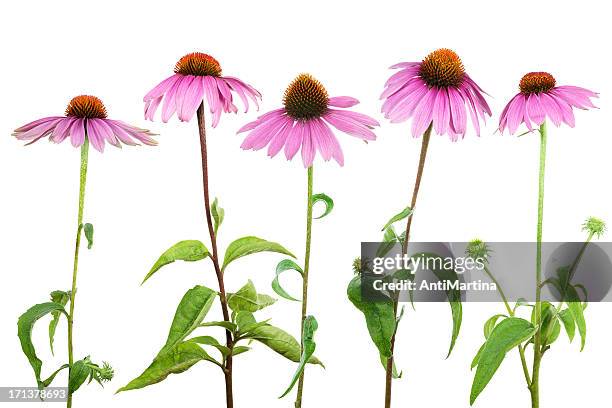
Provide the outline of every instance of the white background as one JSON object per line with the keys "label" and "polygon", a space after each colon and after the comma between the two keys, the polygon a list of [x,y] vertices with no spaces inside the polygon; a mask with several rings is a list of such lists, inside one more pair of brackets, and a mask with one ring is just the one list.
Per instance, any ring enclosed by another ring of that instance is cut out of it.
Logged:
{"label": "white background", "polygon": [[[224,73],[242,78],[263,92],[263,111],[278,108],[285,87],[299,72],[310,72],[325,84],[331,95],[352,95],[362,101],[355,109],[382,120],[377,141],[367,145],[347,135],[339,135],[347,159],[344,168],[320,161],[315,162],[315,191],[330,194],[337,204],[331,216],[314,223],[310,310],[318,318],[317,352],[328,369],[308,369],[304,406],[382,406],[384,374],[360,313],[346,299],[345,290],[360,241],[378,240],[383,222],[409,202],[420,143],[409,136],[409,124],[390,125],[381,117],[378,96],[394,62],[419,60],[435,48],[448,47],[460,53],[468,73],[487,91],[494,114],[479,139],[471,130],[464,140],[453,144],[445,137],[433,137],[412,233],[415,240],[467,240],[477,236],[493,242],[535,239],[538,143],[536,135],[519,138],[494,133],[499,112],[517,90],[519,78],[528,71],[548,70],[563,84],[580,85],[600,92],[599,110],[577,113],[576,129],[550,127],[545,208],[544,238],[551,241],[583,239],[579,226],[590,214],[612,222],[612,197],[609,192],[610,156],[610,56],[600,41],[610,37],[609,12],[600,1],[428,2],[311,2],[98,2],[4,2],[0,15],[2,58],[0,126],[0,242],[2,249],[2,306],[0,310],[0,386],[34,386],[32,371],[20,349],[15,325],[18,316],[32,304],[46,301],[49,290],[69,288],[76,218],[79,154],[68,142],[58,146],[42,141],[25,148],[9,135],[14,128],[39,117],[62,114],[71,96],[93,93],[104,100],[110,116],[144,126],[142,96],[170,73],[182,54],[197,50],[212,54],[221,62]],[[82,251],[76,309],[76,356],[112,361],[117,376],[103,391],[92,385],[77,392],[76,407],[131,407],[141,405],[223,407],[223,380],[216,368],[202,364],[150,388],[113,395],[115,390],[143,371],[163,343],[176,306],[184,291],[198,283],[217,287],[209,263],[177,263],[161,271],[141,288],[139,283],[159,254],[177,240],[206,239],[196,123],[146,123],[159,135],[160,146],[91,151],[85,218],[95,226],[94,249]],[[257,116],[255,110],[223,117],[219,127],[209,132],[212,193],[227,211],[220,235],[221,248],[238,236],[253,234],[283,243],[303,259],[306,173],[301,163],[240,150],[236,129]],[[405,377],[394,383],[394,407],[467,407],[472,375],[468,365],[483,339],[481,326],[487,317],[502,310],[502,304],[467,304],[459,340],[451,357],[445,361],[451,326],[448,304],[421,304],[404,318],[398,335],[397,359]],[[587,309],[589,329],[585,352],[562,336],[545,358],[542,370],[542,407],[605,406],[609,392],[610,304],[596,304]],[[253,351],[235,359],[235,399],[237,407],[292,407],[293,396],[278,400],[295,366],[258,344]],[[526,407],[530,403],[516,354],[512,352],[475,405],[481,407]],[[236,263],[226,275],[230,292],[252,278],[259,290],[268,293],[278,255],[256,255]],[[46,323],[37,325],[35,340],[46,373],[65,359],[65,323],[58,328],[55,359],[47,349]],[[298,335],[299,304],[281,301],[261,314]],[[287,287],[297,293],[297,277],[287,275]],[[221,316],[216,307],[209,317]]]}

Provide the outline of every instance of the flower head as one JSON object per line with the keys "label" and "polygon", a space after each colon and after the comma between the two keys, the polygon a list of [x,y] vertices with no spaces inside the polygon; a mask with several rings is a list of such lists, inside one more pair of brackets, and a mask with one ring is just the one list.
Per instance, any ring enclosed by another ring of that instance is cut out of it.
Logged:
{"label": "flower head", "polygon": [[479,239],[474,239],[467,244],[466,251],[465,251],[467,255],[474,259],[481,259],[487,261],[491,251],[487,244],[483,241]]}
{"label": "flower head", "polygon": [[65,116],[54,116],[42,118],[29,123],[15,130],[13,134],[17,139],[27,141],[29,145],[44,137],[49,136],[49,140],[55,143],[60,143],[69,137],[73,146],[78,147],[82,145],[87,138],[96,150],[103,152],[106,142],[120,148],[122,143],[128,145],[136,145],[140,142],[146,145],[154,145],[158,144],[151,136],[155,135],[148,130],[139,128],[120,121],[107,118],[106,108],[100,99],[94,96],[86,95],[81,95],[73,98],[69,103],[65,112]]}
{"label": "flower head", "polygon": [[145,95],[143,99],[145,103],[145,119],[152,120],[158,108],[163,100],[161,119],[165,123],[176,113],[180,121],[190,121],[198,108],[206,98],[212,117],[212,126],[216,128],[222,113],[236,113],[238,109],[233,102],[233,92],[241,99],[247,113],[249,106],[248,98],[258,107],[257,99],[261,99],[261,95],[256,89],[237,78],[229,76],[222,76],[221,64],[210,55],[198,51],[184,56],[175,64],[174,74],[161,82]]}
{"label": "flower head", "polygon": [[442,135],[447,134],[454,141],[464,136],[467,130],[467,120],[466,107],[476,132],[480,134],[480,120],[485,121],[485,114],[491,115],[491,111],[483,95],[484,91],[468,76],[460,58],[454,51],[447,49],[437,49],[420,62],[403,62],[390,67],[401,69],[388,79],[381,97],[384,101],[382,111],[387,119],[394,123],[402,122],[412,118],[412,135],[419,138],[431,124],[437,134]]}
{"label": "flower head", "polygon": [[521,123],[525,123],[529,131],[543,124],[547,116],[557,127],[564,123],[573,128],[575,124],[573,108],[586,109],[595,107],[590,99],[599,95],[587,89],[574,86],[556,86],[556,79],[548,72],[530,72],[523,76],[519,84],[519,93],[513,97],[504,109],[500,117],[499,129],[502,133],[507,127],[511,134],[515,133]]}
{"label": "flower head", "polygon": [[366,141],[377,139],[371,129],[380,124],[371,117],[352,111],[336,109],[351,107],[359,103],[357,99],[346,96],[330,97],[322,84],[309,74],[300,74],[286,89],[283,100],[284,107],[267,113],[242,127],[237,133],[250,132],[241,145],[243,149],[259,150],[268,145],[268,156],[273,157],[284,147],[286,159],[291,160],[300,148],[303,162],[306,169],[312,165],[317,149],[326,162],[333,158],[342,166],[344,162],[343,153],[339,143],[329,125],[341,131]]}
{"label": "flower head", "polygon": [[604,221],[595,217],[590,217],[582,224],[582,230],[587,232],[595,237],[599,238],[605,234],[607,228]]}

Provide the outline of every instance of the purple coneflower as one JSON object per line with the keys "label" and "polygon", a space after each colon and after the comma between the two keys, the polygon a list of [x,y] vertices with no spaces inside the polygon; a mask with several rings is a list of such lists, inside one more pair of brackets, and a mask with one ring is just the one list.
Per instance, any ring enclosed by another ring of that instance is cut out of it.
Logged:
{"label": "purple coneflower", "polygon": [[552,75],[546,72],[532,72],[523,76],[519,85],[520,92],[511,99],[504,109],[500,117],[499,129],[502,133],[507,127],[511,135],[515,133],[521,123],[525,123],[530,132],[536,127],[542,126],[547,116],[552,122],[557,127],[564,123],[571,127],[575,126],[575,119],[572,108],[586,109],[595,107],[589,98],[598,98],[598,94],[587,89],[575,86],[556,86],[556,80]]}
{"label": "purple coneflower", "polygon": [[[485,121],[485,114],[491,115],[491,111],[483,95],[484,91],[472,80],[466,72],[459,56],[452,50],[443,48],[432,52],[420,62],[402,62],[390,67],[401,69],[388,79],[380,98],[384,100],[382,111],[387,119],[394,123],[404,122],[412,117],[411,133],[415,138],[423,135],[418,166],[410,204],[403,211],[407,219],[403,238],[398,238],[402,245],[402,254],[407,254],[413,215],[416,205],[432,130],[441,135],[447,134],[453,142],[464,137],[467,130],[467,118],[466,107],[477,135],[480,135],[480,120]],[[393,372],[394,368],[393,351],[395,344],[395,333],[391,341],[391,356],[386,363],[386,375],[385,408],[390,408],[391,404]],[[453,348],[459,329],[460,323],[453,314],[453,334],[449,351],[449,356]],[[398,305],[396,300],[393,307],[397,311]]]}
{"label": "purple coneflower", "polygon": [[237,113],[237,107],[233,104],[232,92],[238,94],[245,107],[245,112],[248,111],[249,98],[257,105],[257,98],[261,99],[261,95],[256,89],[237,78],[229,76],[222,76],[221,66],[217,60],[208,54],[197,52],[184,55],[177,63],[174,70],[175,74],[165,79],[145,95],[143,99],[145,103],[145,119],[152,120],[159,105],[164,100],[161,118],[164,123],[168,121],[175,112],[181,121],[190,121],[205,97],[208,103],[212,117],[212,127],[216,127],[219,122],[221,113]]}
{"label": "purple coneflower", "polygon": [[64,116],[54,116],[42,118],[29,123],[15,130],[13,134],[17,139],[27,141],[31,144],[44,137],[49,136],[49,140],[56,143],[60,143],[69,137],[74,147],[79,147],[88,139],[96,150],[103,152],[106,141],[115,147],[121,147],[122,143],[128,145],[138,145],[137,141],[147,145],[157,145],[156,141],[150,137],[155,135],[147,130],[130,125],[118,120],[108,119],[106,109],[101,100],[95,96],[81,95],[73,98],[69,103]]}
{"label": "purple coneflower", "polygon": [[317,149],[326,162],[332,158],[342,166],[344,162],[343,152],[338,141],[329,126],[330,125],[341,131],[366,141],[375,140],[376,136],[372,130],[374,126],[379,126],[378,122],[369,116],[351,111],[332,108],[348,108],[360,103],[357,99],[346,96],[330,97],[321,83],[309,74],[300,74],[286,89],[283,100],[284,107],[269,112],[242,127],[237,133],[250,132],[241,145],[243,149],[259,150],[268,145],[268,155],[273,158],[283,147],[286,158],[290,161],[300,149],[305,169],[312,165]]}
{"label": "purple coneflower", "polygon": [[438,135],[448,134],[454,142],[465,135],[467,127],[466,106],[477,134],[481,133],[479,119],[485,120],[485,113],[491,116],[491,111],[483,95],[484,91],[470,78],[457,54],[450,49],[439,49],[429,54],[422,62],[403,62],[393,65],[392,69],[402,69],[390,77],[386,83],[380,99],[386,99],[381,110],[392,123],[398,123],[413,118],[412,135],[419,138],[431,124]]}

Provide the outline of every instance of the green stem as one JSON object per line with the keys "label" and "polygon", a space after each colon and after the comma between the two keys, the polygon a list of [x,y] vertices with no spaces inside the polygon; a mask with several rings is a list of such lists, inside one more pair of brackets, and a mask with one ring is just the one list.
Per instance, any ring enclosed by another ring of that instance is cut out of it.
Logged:
{"label": "green stem", "polygon": [[[78,211],[76,239],[74,255],[72,281],[70,297],[70,305],[68,319],[68,346],[69,372],[74,362],[73,339],[73,328],[74,318],[75,300],[77,288],[77,283],[78,265],[81,234],[83,226],[83,216],[88,160],[88,154],[89,142],[86,136],[81,148],[80,175]],[[72,404],[72,395],[70,392],[67,399],[67,408],[71,408]]]}
{"label": "green stem", "polygon": [[514,316],[514,312],[510,306],[506,296],[501,286],[497,280],[486,265],[485,264],[484,270],[485,272],[489,277],[495,284],[499,293],[510,316]]}
{"label": "green stem", "polygon": [[539,326],[542,320],[541,288],[542,278],[542,235],[543,215],[545,175],[546,147],[547,136],[546,121],[540,127],[540,137],[541,141],[540,145],[538,190],[538,208],[537,231],[536,258],[536,285],[535,324],[538,328],[534,340],[534,358],[531,383],[530,388],[532,403],[532,408],[539,408],[539,373],[542,356],[542,331]]}
{"label": "green stem", "polygon": [[[308,287],[308,281],[310,261],[311,238],[313,204],[312,200],[313,192],[313,166],[311,165],[307,171],[307,202],[306,225],[306,242],[304,262],[302,296],[301,323],[301,328],[303,328],[307,313]],[[295,408],[301,408],[304,385],[305,368],[299,378],[297,396],[296,394]],[[301,330],[301,341],[302,353],[304,345],[303,330]]]}
{"label": "green stem", "polygon": [[[410,208],[414,211],[416,205],[421,182],[431,134],[433,126],[433,121],[423,134],[419,162],[411,200]],[[393,372],[394,361],[393,356],[395,344],[397,327],[391,339],[391,357],[387,359],[385,382],[385,408],[391,408]],[[402,245],[402,255],[406,255],[408,252],[408,245],[413,217],[413,215],[410,215],[407,220],[404,241]],[[397,315],[398,305],[398,300],[394,299],[394,314]]]}

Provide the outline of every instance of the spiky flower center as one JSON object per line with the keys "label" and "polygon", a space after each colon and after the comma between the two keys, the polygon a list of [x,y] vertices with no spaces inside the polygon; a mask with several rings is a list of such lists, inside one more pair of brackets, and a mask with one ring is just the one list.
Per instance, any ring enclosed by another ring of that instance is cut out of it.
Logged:
{"label": "spiky flower center", "polygon": [[68,105],[65,112],[66,116],[70,116],[80,118],[99,118],[103,119],[107,117],[107,112],[105,107],[101,100],[95,96],[85,95],[81,95],[73,98]]}
{"label": "spiky flower center", "polygon": [[288,87],[285,91],[283,101],[287,114],[296,119],[305,120],[322,116],[327,111],[329,97],[327,91],[319,81],[309,74],[300,74]]}
{"label": "spiky flower center", "polygon": [[534,93],[538,93],[547,92],[554,88],[556,84],[555,78],[550,74],[546,72],[532,72],[523,76],[520,82],[519,86],[520,92],[526,95]]}
{"label": "spiky flower center", "polygon": [[422,61],[419,72],[420,76],[426,83],[429,87],[457,87],[462,83],[465,73],[464,67],[458,55],[452,50],[443,48],[432,52]]}
{"label": "spiky flower center", "polygon": [[174,71],[175,73],[184,75],[205,76],[213,76],[217,77],[221,76],[222,71],[219,62],[211,56],[207,54],[199,52],[195,52],[183,56],[176,64]]}

